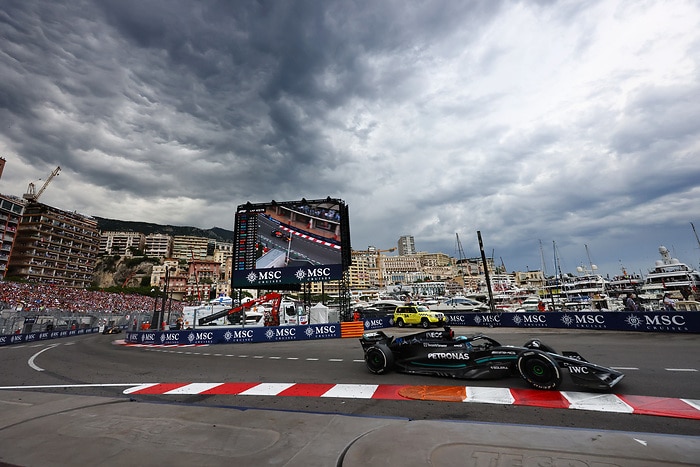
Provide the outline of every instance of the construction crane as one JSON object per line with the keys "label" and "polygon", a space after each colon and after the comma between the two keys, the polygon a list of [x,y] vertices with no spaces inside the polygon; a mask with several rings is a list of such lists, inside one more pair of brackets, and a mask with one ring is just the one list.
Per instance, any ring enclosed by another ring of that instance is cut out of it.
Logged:
{"label": "construction crane", "polygon": [[[257,299],[251,300],[233,308],[224,310],[199,319],[198,323],[200,326],[208,324],[220,318],[224,317],[233,324],[237,318],[234,314],[242,312],[255,306],[267,302],[272,302],[272,308],[270,313],[265,315],[265,324],[268,326],[275,326],[279,325],[279,310],[282,299],[282,295],[275,292],[270,292]],[[245,319],[241,317],[241,322]]]}
{"label": "construction crane", "polygon": [[33,182],[29,183],[27,191],[23,196],[23,198],[31,202],[38,202],[39,198],[53,178],[58,175],[61,169],[59,165],[50,175],[46,180],[37,193],[35,190],[35,186]]}

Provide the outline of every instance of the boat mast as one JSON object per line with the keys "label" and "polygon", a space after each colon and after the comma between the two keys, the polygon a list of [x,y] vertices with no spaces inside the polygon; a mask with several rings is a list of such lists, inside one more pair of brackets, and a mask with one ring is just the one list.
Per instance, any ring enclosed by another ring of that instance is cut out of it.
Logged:
{"label": "boat mast", "polygon": [[542,267],[543,274],[545,279],[546,279],[547,275],[545,257],[544,259],[544,255],[541,238],[539,241],[541,257]]}
{"label": "boat mast", "polygon": [[[459,236],[456,232],[456,245],[458,257],[457,263],[458,265],[458,272],[460,273],[462,280],[462,286],[465,290],[467,287],[466,281],[467,271],[465,271],[465,266],[466,258]],[[471,291],[471,285],[470,288]]]}
{"label": "boat mast", "polygon": [[[554,262],[555,274],[555,285],[559,291],[559,295],[561,296],[562,287],[561,284],[561,271],[558,259],[556,244],[554,240],[553,243]],[[554,310],[555,303],[554,300],[554,289],[552,289],[551,295],[552,309]]]}
{"label": "boat mast", "polygon": [[690,222],[691,226],[697,241],[699,248],[700,246],[700,238],[698,236],[697,232],[693,223],[694,222]]}

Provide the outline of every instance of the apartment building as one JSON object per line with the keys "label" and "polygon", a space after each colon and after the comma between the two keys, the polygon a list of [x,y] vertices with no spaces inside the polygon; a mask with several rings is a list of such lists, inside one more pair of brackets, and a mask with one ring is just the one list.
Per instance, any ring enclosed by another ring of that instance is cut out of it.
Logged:
{"label": "apartment building", "polygon": [[134,255],[134,252],[140,252],[144,250],[146,237],[143,233],[135,232],[104,231],[100,235],[100,242],[99,251],[101,254],[125,256],[130,257]]}
{"label": "apartment building", "polygon": [[213,259],[221,264],[222,268],[225,266],[227,259],[233,257],[233,243],[227,242],[216,242],[214,249]]}
{"label": "apartment building", "polygon": [[24,207],[25,201],[19,198],[0,194],[0,279],[4,279],[7,269],[13,245]]}
{"label": "apartment building", "polygon": [[398,254],[401,256],[412,255],[416,253],[414,237],[410,235],[404,235],[399,238],[398,243]]}
{"label": "apartment building", "polygon": [[147,235],[146,234],[144,246],[144,253],[146,256],[158,258],[167,258],[172,256],[173,240],[172,236],[165,234],[155,233]]}
{"label": "apartment building", "polygon": [[6,275],[20,278],[30,282],[47,283],[76,288],[86,288],[91,285],[95,263],[99,248],[100,238],[95,219],[72,212],[65,211],[36,202],[30,202],[25,207],[17,232],[9,261]]}
{"label": "apartment building", "polygon": [[377,286],[379,281],[378,278],[379,277],[377,265],[377,254],[366,250],[353,250],[351,264],[348,270],[350,288],[354,290],[366,290]]}
{"label": "apartment building", "polygon": [[188,236],[174,236],[173,238],[172,257],[175,258],[188,261],[195,260],[205,260],[209,257],[213,256],[214,251],[215,241],[206,237]]}

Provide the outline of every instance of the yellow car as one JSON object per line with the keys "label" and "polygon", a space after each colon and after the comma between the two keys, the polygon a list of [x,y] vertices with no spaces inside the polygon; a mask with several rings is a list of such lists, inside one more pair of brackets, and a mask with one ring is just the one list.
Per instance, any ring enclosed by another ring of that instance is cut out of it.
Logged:
{"label": "yellow car", "polygon": [[428,328],[434,325],[437,326],[444,326],[446,322],[444,313],[431,311],[427,306],[408,304],[410,305],[398,306],[394,312],[393,319],[395,324],[400,327],[403,327],[407,325],[419,325],[424,328]]}

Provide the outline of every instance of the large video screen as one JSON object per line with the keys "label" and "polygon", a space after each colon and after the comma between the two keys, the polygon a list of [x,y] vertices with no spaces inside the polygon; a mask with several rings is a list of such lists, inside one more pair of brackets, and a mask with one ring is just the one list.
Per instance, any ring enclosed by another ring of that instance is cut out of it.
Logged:
{"label": "large video screen", "polygon": [[341,200],[328,197],[322,200],[306,200],[262,203],[256,204],[248,203],[238,206],[235,217],[232,288],[250,288],[273,289],[310,282],[321,282],[341,279],[344,271],[350,266],[351,254],[348,212],[347,205]]}

